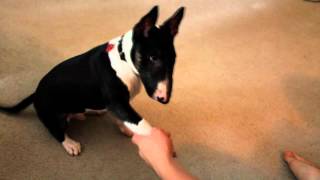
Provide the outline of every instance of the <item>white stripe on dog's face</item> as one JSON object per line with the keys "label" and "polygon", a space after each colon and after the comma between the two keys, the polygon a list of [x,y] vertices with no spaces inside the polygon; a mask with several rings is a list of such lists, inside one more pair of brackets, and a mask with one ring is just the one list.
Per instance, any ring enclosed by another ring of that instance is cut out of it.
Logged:
{"label": "white stripe on dog's face", "polygon": [[168,100],[168,95],[169,85],[169,81],[170,80],[166,79],[165,80],[158,82],[157,87],[153,95],[153,98],[158,101],[163,102],[167,102]]}

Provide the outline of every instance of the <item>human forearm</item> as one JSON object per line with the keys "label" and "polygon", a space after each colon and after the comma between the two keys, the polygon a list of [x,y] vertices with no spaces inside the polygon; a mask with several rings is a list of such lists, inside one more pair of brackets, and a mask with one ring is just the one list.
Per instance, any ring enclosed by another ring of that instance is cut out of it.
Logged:
{"label": "human forearm", "polygon": [[172,142],[170,138],[170,134],[158,128],[153,128],[150,135],[144,136],[139,135],[135,133],[131,141],[135,144],[139,146],[139,153],[142,158],[151,166],[161,179],[168,180],[195,180],[196,178],[191,175],[178,164],[173,157],[174,155],[174,148]]}
{"label": "human forearm", "polygon": [[193,180],[197,179],[190,174],[173,159],[168,159],[170,160],[163,161],[160,165],[153,167],[157,174],[164,180]]}

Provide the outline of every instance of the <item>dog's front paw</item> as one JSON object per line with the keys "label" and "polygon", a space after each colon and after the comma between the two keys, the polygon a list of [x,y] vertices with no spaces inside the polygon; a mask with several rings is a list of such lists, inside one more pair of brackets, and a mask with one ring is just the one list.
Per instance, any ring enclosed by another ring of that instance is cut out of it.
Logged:
{"label": "dog's front paw", "polygon": [[81,147],[80,143],[73,140],[66,135],[65,134],[65,139],[62,143],[62,144],[64,148],[67,152],[68,154],[72,156],[76,156],[80,154],[81,152]]}

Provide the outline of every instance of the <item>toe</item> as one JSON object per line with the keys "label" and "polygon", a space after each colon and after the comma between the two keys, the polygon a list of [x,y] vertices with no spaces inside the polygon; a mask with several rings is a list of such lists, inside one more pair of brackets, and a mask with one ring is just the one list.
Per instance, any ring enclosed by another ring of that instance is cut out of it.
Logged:
{"label": "toe", "polygon": [[75,156],[76,154],[76,150],[74,146],[71,146],[70,148],[72,152],[72,156]]}
{"label": "toe", "polygon": [[78,149],[74,148],[73,150],[73,154],[77,156],[79,152],[78,153]]}
{"label": "toe", "polygon": [[80,154],[81,150],[81,146],[80,143],[76,142],[75,142],[71,145],[73,145],[73,151],[75,155],[76,155]]}
{"label": "toe", "polygon": [[68,154],[72,156],[73,154],[73,150],[71,149],[73,148],[67,147],[65,148]]}
{"label": "toe", "polygon": [[75,150],[76,148],[77,155],[80,154],[81,150],[81,146],[80,143],[76,143]]}
{"label": "toe", "polygon": [[67,137],[65,141],[62,144],[64,148],[68,153],[69,154],[73,156],[75,155],[75,156],[80,154],[81,150],[81,146],[80,143],[77,142],[73,140],[66,136]]}
{"label": "toe", "polygon": [[81,152],[81,145],[82,144],[78,143],[78,150],[80,154]]}

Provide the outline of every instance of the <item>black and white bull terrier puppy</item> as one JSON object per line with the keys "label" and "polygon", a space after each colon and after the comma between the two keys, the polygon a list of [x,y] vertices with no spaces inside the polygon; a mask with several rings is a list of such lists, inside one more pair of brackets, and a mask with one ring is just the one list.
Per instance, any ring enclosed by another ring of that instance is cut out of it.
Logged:
{"label": "black and white bull terrier puppy", "polygon": [[130,100],[139,92],[141,81],[144,86],[148,95],[161,103],[166,104],[170,101],[173,80],[172,78],[176,55],[174,45],[174,38],[178,32],[178,28],[184,13],[184,8],[182,7],[177,10],[174,15],[164,22],[161,26],[157,27],[156,22],[158,15],[158,8],[156,5],[150,12],[143,17],[131,30],[119,37],[113,39],[108,42],[94,48],[83,54],[71,58],[57,65],[47,74],[41,80],[35,92],[15,106],[11,107],[1,107],[0,109],[9,113],[17,113],[21,111],[29,105],[33,103],[38,116],[48,130],[63,146],[70,155],[78,155],[81,151],[80,143],[73,140],[65,133],[69,119],[85,119],[85,113],[88,109],[97,110],[109,109],[120,121],[116,124],[120,125],[120,130],[129,134],[133,132],[141,134],[148,134],[151,129],[151,125],[136,112],[130,105]]}

